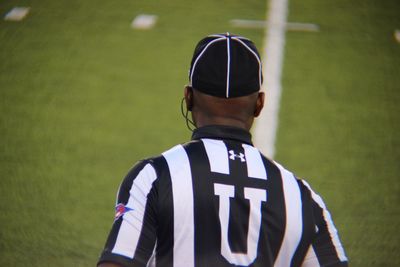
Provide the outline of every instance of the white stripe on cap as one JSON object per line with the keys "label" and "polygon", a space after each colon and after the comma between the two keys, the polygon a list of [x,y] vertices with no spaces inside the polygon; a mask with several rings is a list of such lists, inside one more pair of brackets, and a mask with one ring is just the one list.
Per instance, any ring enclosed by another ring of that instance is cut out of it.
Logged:
{"label": "white stripe on cap", "polygon": [[230,69],[230,42],[229,33],[227,33],[227,38],[226,36],[227,42],[227,72],[226,89],[226,98],[229,98],[229,91]]}
{"label": "white stripe on cap", "polygon": [[219,37],[225,38],[225,35],[219,34],[213,34],[206,37],[216,37],[221,38]]}
{"label": "white stripe on cap", "polygon": [[190,85],[192,85],[193,74],[198,61],[202,56],[205,52],[210,46],[211,45],[216,42],[221,41],[227,38],[223,37],[220,37],[222,38],[219,38],[209,42],[205,47],[202,52],[198,55],[192,67],[190,77]]}
{"label": "white stripe on cap", "polygon": [[262,84],[262,67],[261,60],[256,52],[247,45],[243,40],[251,41],[249,39],[244,37],[238,36],[231,36],[229,32],[227,32],[226,35],[216,34],[210,35],[206,37],[212,37],[216,38],[208,43],[195,60],[193,65],[189,72],[190,79],[189,80],[191,86],[192,86],[193,76],[197,63],[199,60],[210,46],[211,45],[216,42],[226,40],[227,46],[227,61],[226,94],[226,98],[229,98],[230,92],[230,77],[231,61],[230,40],[232,39],[239,42],[242,45],[249,51],[253,54],[256,59],[258,63],[259,73],[259,88]]}

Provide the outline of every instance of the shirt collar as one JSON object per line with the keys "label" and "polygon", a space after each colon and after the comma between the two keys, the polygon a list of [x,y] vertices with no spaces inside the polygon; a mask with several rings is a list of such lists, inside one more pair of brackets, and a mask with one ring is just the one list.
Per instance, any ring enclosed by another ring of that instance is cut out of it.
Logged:
{"label": "shirt collar", "polygon": [[211,126],[206,126],[198,128],[194,130],[192,136],[192,140],[204,138],[221,139],[231,139],[235,140],[252,145],[251,136],[250,132],[244,129],[230,126],[214,125],[209,125]]}

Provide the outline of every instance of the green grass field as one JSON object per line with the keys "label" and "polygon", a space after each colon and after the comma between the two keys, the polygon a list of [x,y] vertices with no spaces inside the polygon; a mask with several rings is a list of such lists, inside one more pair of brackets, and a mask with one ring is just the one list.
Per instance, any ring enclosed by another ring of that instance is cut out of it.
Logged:
{"label": "green grass field", "polygon": [[[180,114],[180,102],[194,45],[205,34],[229,31],[249,37],[262,49],[264,33],[263,29],[237,29],[230,26],[230,19],[265,19],[266,1],[247,0],[195,1],[190,4],[182,0],[161,1],[49,1],[6,1],[0,3],[0,12],[2,16],[14,6],[31,6],[31,13],[21,22],[0,21],[0,266],[94,266],[113,219],[115,193],[121,180],[129,168],[139,159],[157,154],[176,144],[188,140],[190,135]],[[400,225],[399,195],[400,153],[400,44],[394,41],[393,31],[400,28],[399,3],[395,0],[336,1],[327,3],[314,0],[290,0],[289,21],[315,23],[321,26],[319,33],[287,32],[283,80],[283,91],[277,147],[277,160],[300,176],[305,177],[324,198],[333,215],[352,266],[400,266],[398,229]],[[130,29],[130,22],[139,13],[157,14],[159,18],[156,27],[148,32]]]}
{"label": "green grass field", "polygon": [[293,169],[302,177],[307,177],[317,191],[321,193],[330,208],[351,262],[353,266],[400,266],[400,236],[397,232],[400,226],[400,133],[400,44],[395,41],[393,34],[395,29],[400,27],[400,1],[337,1],[326,4],[316,0],[299,1],[291,0],[289,21],[317,23],[320,27],[320,33],[310,33],[288,32],[284,69],[282,106],[278,136],[277,159]]}

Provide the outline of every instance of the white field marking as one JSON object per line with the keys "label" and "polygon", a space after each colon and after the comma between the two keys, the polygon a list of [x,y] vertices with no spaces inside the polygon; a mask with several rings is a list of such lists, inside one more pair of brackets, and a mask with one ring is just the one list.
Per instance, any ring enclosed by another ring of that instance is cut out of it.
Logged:
{"label": "white field marking", "polygon": [[400,30],[396,29],[394,32],[394,36],[396,41],[399,43],[400,43]]}
{"label": "white field marking", "polygon": [[230,23],[233,27],[248,28],[262,28],[266,27],[266,21],[262,20],[254,20],[236,19],[232,19],[231,21],[230,19]]}
{"label": "white field marking", "polygon": [[288,0],[270,0],[268,16],[268,22],[269,26],[266,30],[264,41],[265,48],[263,52],[264,56],[263,65],[264,82],[262,90],[266,93],[266,104],[260,116],[257,120],[253,131],[255,145],[268,157],[273,158],[275,154],[275,143],[278,124],[278,116],[281,93],[281,77],[285,39],[285,27],[288,9]]}
{"label": "white field marking", "polygon": [[139,14],[139,15],[135,17],[131,24],[131,27],[135,29],[140,29],[145,30],[153,28],[158,18],[156,15],[143,14]]}
{"label": "white field marking", "polygon": [[30,9],[30,7],[14,7],[4,16],[4,20],[11,21],[20,21],[24,19],[28,14]]}
{"label": "white field marking", "polygon": [[289,22],[287,22],[286,25],[286,30],[289,31],[298,31],[313,32],[317,32],[319,31],[319,27],[317,24],[307,23]]}
{"label": "white field marking", "polygon": [[[264,28],[268,26],[269,27],[275,27],[275,25],[263,20],[252,20],[238,19],[234,19],[230,21],[230,22],[232,26],[240,28]],[[287,22],[283,25],[285,25],[285,30],[290,31],[300,31],[313,32],[317,32],[319,31],[319,27],[317,24],[307,23],[291,22]]]}

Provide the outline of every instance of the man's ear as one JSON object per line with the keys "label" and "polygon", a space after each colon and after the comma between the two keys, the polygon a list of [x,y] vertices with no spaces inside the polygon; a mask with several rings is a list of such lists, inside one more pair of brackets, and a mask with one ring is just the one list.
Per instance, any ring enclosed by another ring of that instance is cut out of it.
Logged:
{"label": "man's ear", "polygon": [[256,105],[254,113],[254,117],[258,117],[260,114],[264,106],[265,97],[265,93],[263,92],[259,92],[256,103]]}
{"label": "man's ear", "polygon": [[193,88],[190,86],[185,86],[184,93],[185,103],[186,101],[186,106],[188,111],[192,111],[193,105]]}

